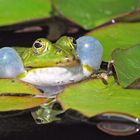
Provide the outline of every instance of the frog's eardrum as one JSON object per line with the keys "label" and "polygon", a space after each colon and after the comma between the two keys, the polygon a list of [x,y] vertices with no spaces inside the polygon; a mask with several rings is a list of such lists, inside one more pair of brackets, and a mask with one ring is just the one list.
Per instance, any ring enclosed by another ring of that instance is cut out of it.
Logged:
{"label": "frog's eardrum", "polygon": [[14,78],[21,73],[23,73],[25,70],[21,59],[17,52],[12,48],[8,47],[3,47],[5,48],[0,49],[0,78]]}
{"label": "frog's eardrum", "polygon": [[87,65],[91,67],[95,70],[98,70],[100,67],[102,60],[103,52],[103,48],[100,42],[96,39],[92,37],[88,36],[83,36],[79,38],[76,41],[77,45],[77,49],[76,51],[77,55],[81,58],[80,59],[82,65]]}

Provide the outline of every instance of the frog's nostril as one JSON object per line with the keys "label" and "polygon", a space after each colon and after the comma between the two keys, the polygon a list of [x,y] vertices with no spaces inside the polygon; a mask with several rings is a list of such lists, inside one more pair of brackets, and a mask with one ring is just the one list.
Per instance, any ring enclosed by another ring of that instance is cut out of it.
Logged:
{"label": "frog's nostril", "polygon": [[34,44],[35,48],[39,48],[42,47],[42,44],[38,43],[36,43]]}

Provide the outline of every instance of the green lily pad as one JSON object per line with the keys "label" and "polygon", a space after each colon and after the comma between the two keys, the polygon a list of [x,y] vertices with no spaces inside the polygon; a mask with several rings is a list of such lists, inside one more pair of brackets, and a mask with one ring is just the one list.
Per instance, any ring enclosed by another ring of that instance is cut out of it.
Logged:
{"label": "green lily pad", "polygon": [[103,58],[104,61],[108,61],[111,60],[111,55],[112,51],[116,48],[126,48],[133,45],[138,44],[140,44],[140,38],[139,40],[140,32],[140,23],[117,23],[119,24],[114,24],[106,26],[103,27],[95,30],[94,31],[87,34],[88,36],[92,36],[96,38],[101,42],[104,47],[104,51]]}
{"label": "green lily pad", "polygon": [[140,90],[124,89],[120,87],[122,86],[117,85],[117,84],[112,77],[110,77],[108,82],[109,84],[107,85],[103,84],[103,83],[100,79],[90,80],[75,84],[76,85],[72,85],[65,89],[63,93],[58,95],[57,100],[61,103],[63,110],[72,109],[76,110],[89,117],[105,112],[120,112],[127,113],[140,118]]}
{"label": "green lily pad", "polygon": [[42,95],[42,93],[40,91],[30,84],[17,79],[0,79],[0,112],[14,111],[18,111],[28,109],[34,108],[39,106],[49,101],[50,100],[44,97],[36,97],[36,95]]}
{"label": "green lily pad", "polygon": [[[114,60],[114,64],[116,71],[119,82],[123,87],[127,87],[133,83],[136,82],[138,82],[138,79],[140,79],[140,45],[138,45],[125,49],[115,49],[112,54],[112,59]],[[139,86],[140,88],[140,85]]]}
{"label": "green lily pad", "polygon": [[87,1],[79,0],[51,0],[52,3],[57,13],[63,15],[67,18],[75,22],[80,25],[86,29],[91,29],[106,22],[119,16],[124,13],[132,11],[139,7],[140,5],[137,0],[128,0],[130,1],[122,0],[85,0]]}
{"label": "green lily pad", "polygon": [[42,105],[48,101],[48,99],[46,98],[39,98],[29,97],[25,96],[27,97],[10,96],[0,96],[0,112],[14,111],[18,111],[28,109],[34,108],[39,106]]}
{"label": "green lily pad", "polygon": [[0,0],[0,20],[0,26],[5,25],[13,24],[14,23],[23,21],[28,20],[32,20],[32,19],[48,17],[50,15],[51,7],[51,6],[48,0],[16,0]]}
{"label": "green lily pad", "polygon": [[42,93],[40,91],[30,84],[17,79],[0,79],[0,96],[3,95],[8,95],[6,94],[10,95],[14,94],[15,95],[23,95],[21,94],[26,95],[41,95]]}

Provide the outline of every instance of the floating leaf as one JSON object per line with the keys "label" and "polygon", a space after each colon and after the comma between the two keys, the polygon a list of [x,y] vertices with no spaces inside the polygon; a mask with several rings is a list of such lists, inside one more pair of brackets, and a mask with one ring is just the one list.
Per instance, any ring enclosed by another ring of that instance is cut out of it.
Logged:
{"label": "floating leaf", "polygon": [[96,38],[101,42],[104,47],[104,51],[103,58],[104,61],[107,61],[111,59],[111,55],[112,51],[116,48],[126,48],[135,44],[139,44],[140,42],[139,35],[140,37],[140,23],[117,23],[119,24],[114,24],[102,27],[102,28],[97,29],[92,32],[91,32],[86,35],[92,36]]}
{"label": "floating leaf", "polygon": [[21,94],[27,95],[25,94],[30,95],[41,95],[41,92],[33,86],[32,85],[17,79],[0,79],[0,95],[5,95],[3,94],[8,95],[6,94],[10,95],[9,94],[13,95],[11,94],[17,95],[15,94],[19,95],[23,95]]}
{"label": "floating leaf", "polygon": [[37,18],[41,18],[48,17],[50,14],[51,8],[50,4],[48,0],[17,0],[0,0],[0,20],[1,18],[0,23],[1,26],[4,25],[12,24],[16,22],[20,22],[22,21],[29,20]]}
{"label": "floating leaf", "polygon": [[126,89],[120,88],[122,87],[117,85],[117,84],[112,77],[110,78],[109,79],[109,83],[108,85],[104,85],[102,81],[99,79],[92,80],[86,81],[72,85],[65,89],[63,93],[58,95],[57,99],[60,103],[62,106],[64,110],[70,109],[74,109],[84,114],[85,115],[90,117],[96,115],[100,113],[107,112],[121,112],[130,114],[136,117],[140,117],[140,91],[138,90]]}
{"label": "floating leaf", "polygon": [[52,3],[58,13],[63,15],[73,21],[84,27],[86,29],[91,29],[108,21],[118,16],[120,16],[120,14],[132,11],[139,7],[140,4],[139,4],[137,0],[121,1],[123,0],[86,0],[86,2],[82,0],[60,0],[51,0]]}
{"label": "floating leaf", "polygon": [[[140,45],[136,45],[136,46],[125,49],[117,49],[113,51],[112,58],[114,60],[114,64],[116,71],[119,82],[123,87],[127,87],[134,82],[138,82],[138,79],[140,79]],[[138,87],[140,88],[140,84]]]}
{"label": "floating leaf", "polygon": [[16,111],[28,109],[34,108],[39,106],[47,102],[48,100],[47,98],[43,98],[27,97],[28,96],[24,97],[10,96],[0,96],[0,112],[12,111]]}

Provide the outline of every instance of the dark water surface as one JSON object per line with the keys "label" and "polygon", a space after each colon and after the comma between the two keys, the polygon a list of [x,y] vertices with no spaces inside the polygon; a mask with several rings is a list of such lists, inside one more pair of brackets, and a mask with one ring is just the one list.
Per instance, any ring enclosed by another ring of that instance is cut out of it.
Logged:
{"label": "dark water surface", "polygon": [[74,139],[83,140],[99,140],[103,139],[110,140],[128,140],[130,139],[135,140],[139,140],[140,136],[140,132],[130,136],[122,137],[124,136],[118,137],[112,136],[102,132],[98,129],[95,126],[82,123],[65,124],[63,123],[52,123],[45,125],[36,125],[30,114],[31,113],[27,113],[22,115],[14,117],[10,117],[5,119],[0,119],[0,140],[26,140],[30,139],[49,140],[47,139],[53,140],[57,139],[58,140],[76,140]]}

